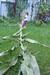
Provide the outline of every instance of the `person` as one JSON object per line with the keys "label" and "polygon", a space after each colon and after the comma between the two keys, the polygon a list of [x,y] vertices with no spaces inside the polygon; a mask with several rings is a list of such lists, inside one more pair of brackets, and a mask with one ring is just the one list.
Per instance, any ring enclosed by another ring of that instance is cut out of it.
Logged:
{"label": "person", "polygon": [[22,21],[22,27],[26,27],[26,25],[29,20],[29,14],[28,11],[25,15],[24,19]]}

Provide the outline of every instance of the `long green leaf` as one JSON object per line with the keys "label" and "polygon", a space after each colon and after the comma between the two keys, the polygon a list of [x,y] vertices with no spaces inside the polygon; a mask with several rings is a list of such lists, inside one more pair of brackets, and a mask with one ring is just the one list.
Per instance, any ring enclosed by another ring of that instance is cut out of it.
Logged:
{"label": "long green leaf", "polygon": [[19,72],[19,74],[17,75],[22,75],[20,74],[25,75],[40,75],[40,72],[39,67],[36,60],[35,56],[30,55],[26,53],[25,52],[23,56],[24,60],[21,65]]}
{"label": "long green leaf", "polygon": [[39,42],[38,41],[27,38],[24,40],[30,43],[38,43],[39,45]]}
{"label": "long green leaf", "polygon": [[25,40],[26,41],[33,44],[39,44],[45,47],[46,47],[50,48],[50,46],[48,46],[39,42],[38,41],[27,38],[23,40]]}

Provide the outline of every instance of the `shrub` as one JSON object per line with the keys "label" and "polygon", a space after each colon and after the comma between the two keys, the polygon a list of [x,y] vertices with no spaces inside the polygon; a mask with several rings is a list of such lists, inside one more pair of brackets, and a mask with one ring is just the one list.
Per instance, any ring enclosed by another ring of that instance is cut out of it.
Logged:
{"label": "shrub", "polygon": [[46,20],[46,14],[49,10],[49,6],[45,3],[42,3],[40,6],[39,11],[38,18],[45,22]]}

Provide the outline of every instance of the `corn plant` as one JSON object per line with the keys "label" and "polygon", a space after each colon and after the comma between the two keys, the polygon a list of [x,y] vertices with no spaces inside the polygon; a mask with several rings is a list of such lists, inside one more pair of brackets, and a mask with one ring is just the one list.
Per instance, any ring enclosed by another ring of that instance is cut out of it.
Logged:
{"label": "corn plant", "polygon": [[[34,56],[30,52],[28,52],[27,45],[26,46],[23,44],[24,42],[28,42],[33,44],[39,44],[46,47],[49,47],[44,44],[42,44],[39,42],[35,40],[32,40],[32,39],[24,37],[29,33],[23,34],[23,32],[22,32],[24,28],[22,28],[22,26],[20,25],[20,29],[19,29],[20,30],[13,34],[13,35],[10,36],[0,37],[0,40],[2,40],[2,41],[6,41],[6,40],[14,40],[14,41],[18,41],[19,44],[18,44],[19,46],[17,47],[17,45],[16,44],[11,49],[7,50],[0,53],[0,75],[7,75],[5,74],[11,67],[14,67],[16,65],[18,66],[18,69],[16,69],[16,75],[40,75],[40,71],[35,56]],[[19,54],[17,54],[17,49],[19,49],[20,48]],[[5,57],[5,60],[4,60]],[[18,48],[18,47],[20,47]],[[17,43],[17,42],[16,42]],[[9,57],[10,56],[10,57]]]}

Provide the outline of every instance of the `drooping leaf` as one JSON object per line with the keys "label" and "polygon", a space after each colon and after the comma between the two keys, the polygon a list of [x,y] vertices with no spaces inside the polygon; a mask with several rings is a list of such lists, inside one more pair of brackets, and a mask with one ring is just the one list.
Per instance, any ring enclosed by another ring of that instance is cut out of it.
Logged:
{"label": "drooping leaf", "polygon": [[4,51],[0,53],[0,57],[6,55],[8,50]]}
{"label": "drooping leaf", "polygon": [[5,36],[1,38],[3,39],[6,40],[4,39],[9,39],[11,37],[9,36]]}
{"label": "drooping leaf", "polygon": [[27,38],[24,40],[30,43],[38,43],[39,45],[39,42],[38,41]]}
{"label": "drooping leaf", "polygon": [[35,56],[30,55],[26,53],[24,53],[23,58],[24,59],[21,65],[18,75],[22,75],[20,74],[25,75],[40,75],[39,67],[35,58]]}
{"label": "drooping leaf", "polygon": [[[17,56],[19,55],[14,54],[16,55],[12,54],[17,51],[11,51],[11,54],[10,52],[10,51],[6,51],[8,52],[4,52],[0,54],[0,63],[1,61],[0,65],[0,70],[3,74],[11,67],[15,65],[16,65],[17,61]],[[11,55],[11,58],[10,56]],[[12,57],[12,55],[13,55],[13,56]],[[3,60],[1,60],[1,59],[2,59]]]}
{"label": "drooping leaf", "polygon": [[50,46],[48,46],[39,42],[38,41],[27,38],[23,40],[25,40],[26,41],[33,44],[38,44],[43,46],[46,47],[50,48]]}
{"label": "drooping leaf", "polygon": [[0,70],[0,75],[3,75],[1,71]]}

